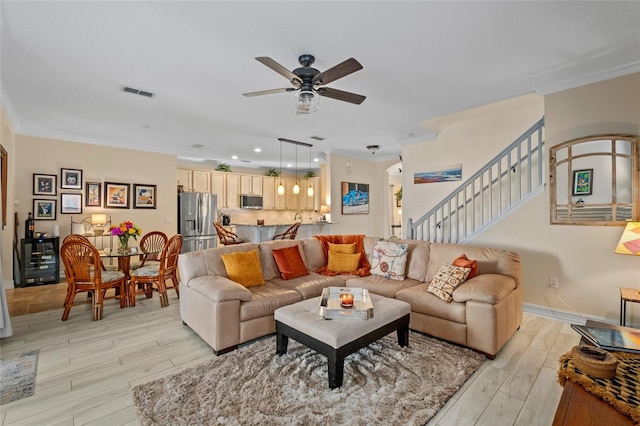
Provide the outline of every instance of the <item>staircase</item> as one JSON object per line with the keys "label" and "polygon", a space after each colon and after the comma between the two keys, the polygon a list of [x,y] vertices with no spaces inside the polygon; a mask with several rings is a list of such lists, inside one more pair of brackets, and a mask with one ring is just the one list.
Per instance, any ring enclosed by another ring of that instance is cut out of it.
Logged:
{"label": "staircase", "polygon": [[409,238],[433,242],[462,243],[470,241],[535,196],[544,191],[545,183],[543,178],[544,148],[543,132],[544,118],[540,120],[442,201],[415,222],[410,218],[408,222]]}

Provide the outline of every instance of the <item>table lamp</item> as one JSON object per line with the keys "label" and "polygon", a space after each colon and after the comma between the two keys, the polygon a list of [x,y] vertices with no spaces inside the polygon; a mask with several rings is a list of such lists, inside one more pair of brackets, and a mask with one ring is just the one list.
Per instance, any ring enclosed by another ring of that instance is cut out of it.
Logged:
{"label": "table lamp", "polygon": [[106,214],[92,214],[91,217],[91,222],[93,226],[94,234],[94,235],[99,236],[103,235],[104,231],[104,226],[107,222]]}
{"label": "table lamp", "polygon": [[321,205],[320,212],[322,215],[320,220],[321,222],[325,222],[327,221],[326,216],[327,213],[330,213],[330,207],[326,205]]}
{"label": "table lamp", "polygon": [[614,252],[618,254],[624,254],[640,256],[640,222],[628,222],[621,236],[617,246]]}

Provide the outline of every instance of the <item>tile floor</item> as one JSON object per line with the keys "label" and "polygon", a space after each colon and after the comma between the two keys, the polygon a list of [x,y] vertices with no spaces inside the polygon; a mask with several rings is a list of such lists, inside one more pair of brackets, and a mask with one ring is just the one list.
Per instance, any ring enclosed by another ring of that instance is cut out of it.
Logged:
{"label": "tile floor", "polygon": [[[35,396],[0,406],[0,425],[139,425],[130,392],[131,387],[173,373],[215,357],[210,347],[180,321],[179,302],[174,292],[169,292],[170,307],[161,308],[157,296],[150,299],[139,297],[136,307],[120,309],[115,299],[106,301],[103,321],[91,321],[90,304],[82,303],[73,307],[68,322],[61,322],[62,302],[66,284],[37,288],[51,294],[53,310],[43,310],[47,303],[42,294],[30,300],[27,289],[10,290],[15,312],[12,321],[14,336],[0,340],[0,349],[4,357],[35,348],[39,349]],[[430,422],[428,426],[463,425],[551,425],[562,389],[556,380],[559,357],[579,341],[578,335],[565,323],[526,314],[521,328],[493,360],[487,360]],[[19,299],[28,306],[20,307]]]}

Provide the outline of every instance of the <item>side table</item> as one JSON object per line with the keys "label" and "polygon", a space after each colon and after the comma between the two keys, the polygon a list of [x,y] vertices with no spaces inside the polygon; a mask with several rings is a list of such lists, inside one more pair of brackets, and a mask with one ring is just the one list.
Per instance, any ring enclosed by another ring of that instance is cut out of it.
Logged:
{"label": "side table", "polygon": [[640,303],[640,290],[635,288],[620,288],[620,325],[625,326],[626,324],[626,303],[629,302]]}

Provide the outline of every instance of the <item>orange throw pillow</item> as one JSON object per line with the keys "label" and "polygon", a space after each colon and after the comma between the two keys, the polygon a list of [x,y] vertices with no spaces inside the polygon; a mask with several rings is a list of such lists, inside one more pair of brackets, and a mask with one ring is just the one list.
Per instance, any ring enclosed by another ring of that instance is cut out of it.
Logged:
{"label": "orange throw pillow", "polygon": [[287,280],[302,276],[309,275],[299,251],[298,245],[284,248],[272,250],[273,255],[282,279]]}
{"label": "orange throw pillow", "polygon": [[462,254],[452,262],[453,267],[454,266],[470,268],[471,271],[466,279],[470,279],[478,275],[478,264],[476,260],[471,260],[467,258],[466,254]]}

